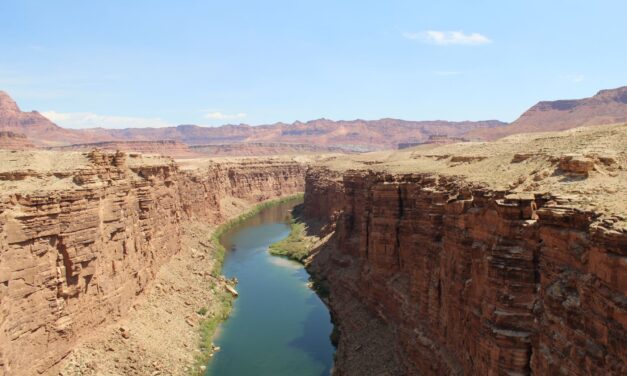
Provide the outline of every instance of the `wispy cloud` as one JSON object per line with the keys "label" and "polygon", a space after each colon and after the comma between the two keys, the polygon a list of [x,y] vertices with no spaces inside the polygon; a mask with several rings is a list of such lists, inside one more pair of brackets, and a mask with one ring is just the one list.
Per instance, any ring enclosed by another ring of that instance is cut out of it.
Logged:
{"label": "wispy cloud", "polygon": [[461,31],[439,31],[429,30],[431,31],[417,32],[406,32],[402,33],[403,37],[410,40],[417,40],[441,46],[456,45],[482,45],[492,43],[492,40],[486,36],[478,33],[473,33],[467,34]]}
{"label": "wispy cloud", "polygon": [[84,128],[92,128],[99,127],[120,129],[125,128],[160,127],[165,127],[173,125],[159,118],[146,118],[138,117],[118,116],[102,115],[86,112],[63,113],[52,111],[46,111],[41,114],[54,122],[64,127],[77,129]]}
{"label": "wispy cloud", "polygon": [[440,76],[449,76],[458,75],[462,73],[458,71],[434,71],[433,73]]}
{"label": "wispy cloud", "polygon": [[208,113],[203,116],[207,119],[216,120],[224,120],[241,119],[245,118],[247,116],[246,113],[226,114],[219,111],[213,111]]}

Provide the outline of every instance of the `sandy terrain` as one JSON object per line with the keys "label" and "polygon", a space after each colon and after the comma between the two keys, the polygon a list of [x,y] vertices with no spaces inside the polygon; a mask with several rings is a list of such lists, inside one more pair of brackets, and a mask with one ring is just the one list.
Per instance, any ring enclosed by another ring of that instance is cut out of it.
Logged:
{"label": "sandy terrain", "polygon": [[560,204],[603,213],[627,227],[627,124],[605,126],[583,127],[561,132],[556,132],[513,135],[494,142],[481,142],[461,143],[438,146],[425,145],[399,151],[379,152],[350,156],[337,157],[320,163],[335,170],[365,169],[395,173],[435,173],[444,176],[458,176],[473,184],[483,184],[495,189],[524,194],[549,192],[562,198]]}
{"label": "sandy terrain", "polygon": [[[47,192],[56,191],[66,188],[74,187],[73,177],[82,170],[86,171],[93,168],[86,152],[65,152],[38,150],[18,151],[0,150],[0,188],[4,194],[19,193]],[[170,158],[156,155],[133,154],[126,157],[126,163],[129,168],[144,166],[156,166],[175,163]],[[99,186],[97,182],[90,187]]]}

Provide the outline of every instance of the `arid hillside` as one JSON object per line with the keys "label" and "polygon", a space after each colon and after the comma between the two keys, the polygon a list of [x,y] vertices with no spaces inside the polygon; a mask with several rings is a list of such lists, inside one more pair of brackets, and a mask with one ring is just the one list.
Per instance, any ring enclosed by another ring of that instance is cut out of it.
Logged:
{"label": "arid hillside", "polygon": [[36,111],[28,112],[22,112],[16,103],[7,93],[0,91],[0,131],[6,131],[26,136],[31,142],[39,146],[50,146],[84,142],[81,134],[77,132],[59,127],[48,119]]}
{"label": "arid hillside", "polygon": [[547,101],[539,102],[524,113],[515,121],[508,126],[487,130],[478,129],[467,132],[469,137],[484,139],[495,139],[513,134],[535,132],[559,131],[576,127],[623,123],[627,121],[627,86],[614,89],[602,90],[592,97],[582,99]]}

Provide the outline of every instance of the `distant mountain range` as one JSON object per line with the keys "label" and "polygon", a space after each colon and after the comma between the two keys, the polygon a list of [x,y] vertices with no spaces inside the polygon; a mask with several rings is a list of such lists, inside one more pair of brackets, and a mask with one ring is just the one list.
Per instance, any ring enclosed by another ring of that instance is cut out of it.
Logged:
{"label": "distant mountain range", "polygon": [[202,127],[194,125],[181,125],[176,127],[112,129],[98,128],[78,130],[59,127],[38,112],[22,112],[14,101],[7,93],[0,91],[0,130],[25,135],[29,141],[38,146],[50,147],[92,143],[136,141],[152,141],[173,140],[189,145],[220,145],[256,143],[257,147],[266,144],[275,146],[282,144],[312,145],[312,149],[320,151],[326,147],[333,150],[364,151],[396,148],[399,143],[417,143],[425,141],[431,136],[440,135],[470,139],[493,139],[517,133],[563,130],[579,126],[627,122],[627,86],[616,89],[601,91],[593,97],[577,100],[561,100],[550,102],[540,102],[528,110],[518,119],[510,124],[495,120],[454,122],[444,121],[410,121],[394,119],[338,121],[319,119],[306,122],[282,123],[256,126],[244,125],[226,125],[219,127]]}
{"label": "distant mountain range", "polygon": [[512,134],[553,131],[559,131],[581,126],[611,124],[627,122],[627,85],[616,89],[602,90],[592,97],[582,99],[547,101],[541,101],[522,114],[517,120],[506,126],[493,129],[478,129],[469,131],[465,137],[493,140]]}
{"label": "distant mountain range", "polygon": [[111,129],[97,128],[78,130],[61,128],[37,112],[21,112],[15,102],[5,92],[0,92],[0,130],[4,130],[24,134],[34,143],[41,146],[64,146],[70,144],[79,144],[114,141],[146,141],[175,140],[190,145],[205,145],[241,143],[272,143],[307,144],[337,148],[349,151],[364,151],[393,148],[400,142],[426,140],[431,134],[445,134],[457,136],[474,129],[500,127],[506,124],[496,120],[474,122],[422,121],[407,121],[395,119],[339,121],[320,119],[306,122],[282,123],[256,126],[244,125],[226,125],[218,127],[202,127],[194,125],[180,125],[175,127]]}

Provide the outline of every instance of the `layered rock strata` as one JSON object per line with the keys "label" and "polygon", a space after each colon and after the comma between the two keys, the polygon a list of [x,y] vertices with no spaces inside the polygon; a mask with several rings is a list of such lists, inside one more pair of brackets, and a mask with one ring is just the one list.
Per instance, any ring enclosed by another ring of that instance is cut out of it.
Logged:
{"label": "layered rock strata", "polygon": [[[354,163],[350,166],[326,165],[310,170],[306,179],[305,212],[320,219],[337,217],[335,235],[315,256],[309,269],[330,288],[330,307],[340,332],[335,368],[338,375],[460,375],[464,374],[617,375],[627,374],[627,217],[620,201],[625,198],[624,177],[625,150],[618,150],[613,178],[604,172],[603,158],[539,156],[533,148],[521,143],[535,161],[520,162],[509,153],[495,158],[472,158],[462,163],[491,165],[498,172],[499,165],[526,163],[531,172],[539,165],[550,169],[561,186],[540,192],[533,178],[527,187],[500,188],[477,178],[478,174],[452,175],[446,171],[457,167],[453,148],[425,152],[430,156],[415,156],[410,168],[399,168],[402,156],[387,157],[376,163]],[[438,160],[440,172],[402,172],[432,166],[421,159]],[[594,132],[596,139],[618,137],[624,137],[625,126],[604,134]],[[613,181],[614,197],[592,187]],[[328,205],[327,192],[343,192],[341,200]],[[574,196],[566,192],[586,189],[587,195]],[[546,141],[558,146],[560,141],[550,136]],[[614,213],[603,203],[614,201]]]}
{"label": "layered rock strata", "polygon": [[[77,341],[94,328],[120,319],[151,282],[162,265],[180,250],[181,224],[191,218],[217,222],[229,215],[230,206],[294,193],[303,190],[304,165],[294,161],[249,161],[249,165],[223,162],[209,162],[205,171],[181,170],[175,162],[166,158],[129,157],[123,153],[68,153],[33,152],[18,156],[2,154],[5,162],[0,172],[0,183],[3,189],[0,199],[0,374],[7,375],[46,373],[69,352]],[[50,164],[38,169],[22,169],[23,166],[35,167],[40,160]]]}
{"label": "layered rock strata", "polygon": [[31,149],[35,147],[28,139],[25,135],[16,133],[9,131],[0,131],[0,149],[13,150],[22,150]]}

